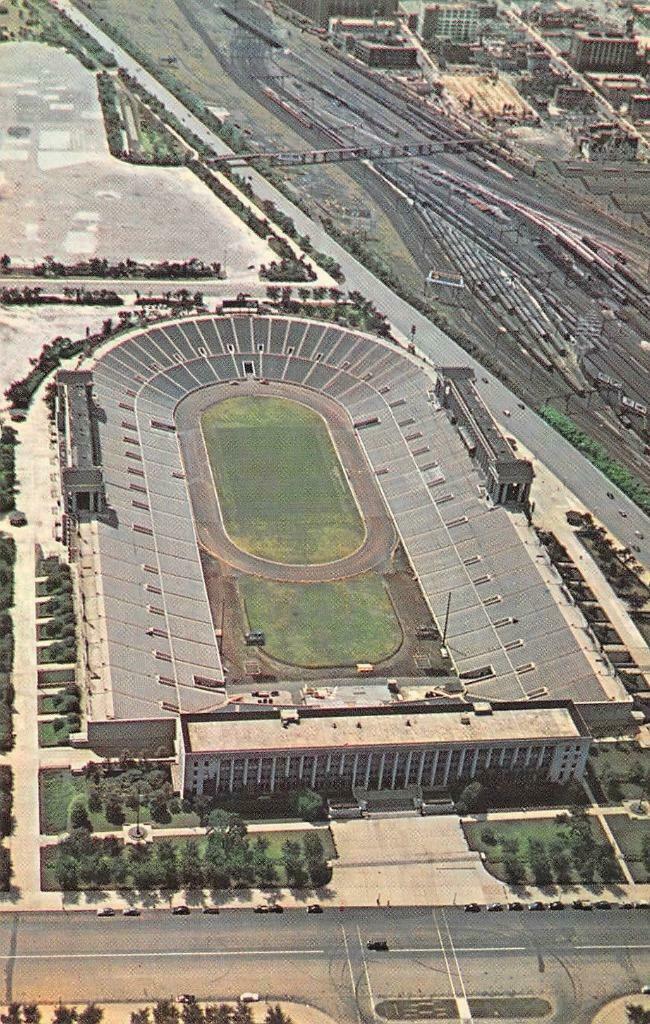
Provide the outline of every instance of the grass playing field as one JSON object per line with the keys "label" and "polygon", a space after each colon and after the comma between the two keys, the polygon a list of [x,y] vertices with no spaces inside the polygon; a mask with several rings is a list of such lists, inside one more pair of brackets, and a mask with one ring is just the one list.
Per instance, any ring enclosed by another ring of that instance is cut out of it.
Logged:
{"label": "grass playing field", "polygon": [[313,564],[330,562],[350,554],[360,546],[365,536],[364,526],[324,421],[319,415],[300,403],[278,398],[236,397],[219,403],[204,413],[201,422],[225,528],[233,542],[245,551],[263,558],[288,564]]}
{"label": "grass playing field", "polygon": [[288,584],[242,576],[239,585],[250,627],[265,631],[267,654],[284,662],[303,667],[320,667],[354,665],[360,662],[377,663],[392,655],[400,646],[402,639],[401,629],[381,579],[377,574],[371,573],[353,579],[319,584]]}

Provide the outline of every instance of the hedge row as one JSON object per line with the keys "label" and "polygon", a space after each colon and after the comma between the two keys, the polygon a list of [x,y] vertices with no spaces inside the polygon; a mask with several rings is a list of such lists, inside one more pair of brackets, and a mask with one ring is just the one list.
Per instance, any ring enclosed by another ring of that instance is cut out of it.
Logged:
{"label": "hedge row", "polygon": [[[14,654],[14,645],[13,622],[10,612],[14,599],[14,569],[16,553],[14,539],[6,535],[0,533],[0,751],[9,751],[12,747],[14,741],[12,715],[14,693],[11,677]],[[0,777],[0,791],[3,783]]]}

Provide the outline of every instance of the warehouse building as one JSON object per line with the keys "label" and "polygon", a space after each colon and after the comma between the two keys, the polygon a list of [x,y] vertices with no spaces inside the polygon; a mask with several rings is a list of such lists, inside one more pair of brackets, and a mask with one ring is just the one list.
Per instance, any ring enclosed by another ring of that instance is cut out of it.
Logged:
{"label": "warehouse building", "polygon": [[443,40],[458,42],[471,42],[477,38],[479,30],[479,16],[477,8],[473,4],[459,3],[449,3],[445,4],[423,4],[418,20],[417,33],[424,42]]}
{"label": "warehouse building", "polygon": [[572,39],[570,55],[571,62],[578,71],[634,71],[638,60],[637,47],[637,39],[624,36],[608,36],[600,33],[584,32],[577,32]]}
{"label": "warehouse building", "polygon": [[534,771],[547,780],[564,783],[583,776],[591,738],[572,702],[504,702],[495,707],[485,701],[473,705],[460,703],[440,705],[404,704],[367,708],[306,708],[223,711],[208,716],[182,715],[179,720],[178,741],[182,786],[184,794],[287,791],[302,788],[350,790],[357,786],[365,789],[442,788],[458,780],[476,778],[489,769],[517,772]]}
{"label": "warehouse building", "polygon": [[100,513],[104,507],[103,484],[97,436],[92,409],[92,372],[60,371],[57,375],[56,403],[55,407],[60,447],[62,494],[66,519],[76,518],[80,512]]}
{"label": "warehouse building", "polygon": [[534,474],[531,462],[515,457],[511,447],[499,430],[474,386],[475,376],[473,370],[468,367],[444,367],[437,369],[436,397],[441,406],[447,409],[469,454],[474,458],[484,473],[488,495],[494,503],[526,507],[529,501],[531,487]]}

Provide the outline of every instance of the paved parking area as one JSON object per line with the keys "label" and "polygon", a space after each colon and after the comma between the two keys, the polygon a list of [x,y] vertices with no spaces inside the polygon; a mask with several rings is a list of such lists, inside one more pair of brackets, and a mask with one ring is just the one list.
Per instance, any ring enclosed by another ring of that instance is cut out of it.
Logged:
{"label": "paved parking area", "polygon": [[332,887],[341,903],[373,905],[379,900],[382,905],[446,904],[496,901],[504,899],[504,887],[485,870],[478,854],[468,849],[458,818],[452,815],[424,817],[414,815],[406,817],[395,816],[333,822],[331,827],[339,858],[335,863]]}

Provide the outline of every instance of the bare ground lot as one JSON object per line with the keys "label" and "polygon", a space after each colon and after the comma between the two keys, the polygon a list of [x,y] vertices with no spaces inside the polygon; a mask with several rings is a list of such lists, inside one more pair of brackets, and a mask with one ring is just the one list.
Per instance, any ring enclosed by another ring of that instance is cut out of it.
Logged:
{"label": "bare ground lot", "polygon": [[0,251],[7,252],[15,263],[36,261],[48,254],[67,263],[96,254],[110,258],[131,257],[141,261],[199,259],[225,262],[230,272],[241,273],[249,266],[273,259],[267,244],[254,235],[185,168],[156,168],[131,166],[109,156],[94,76],[67,52],[36,43],[5,43],[0,49],[0,187],[3,199],[3,215],[0,221]]}

